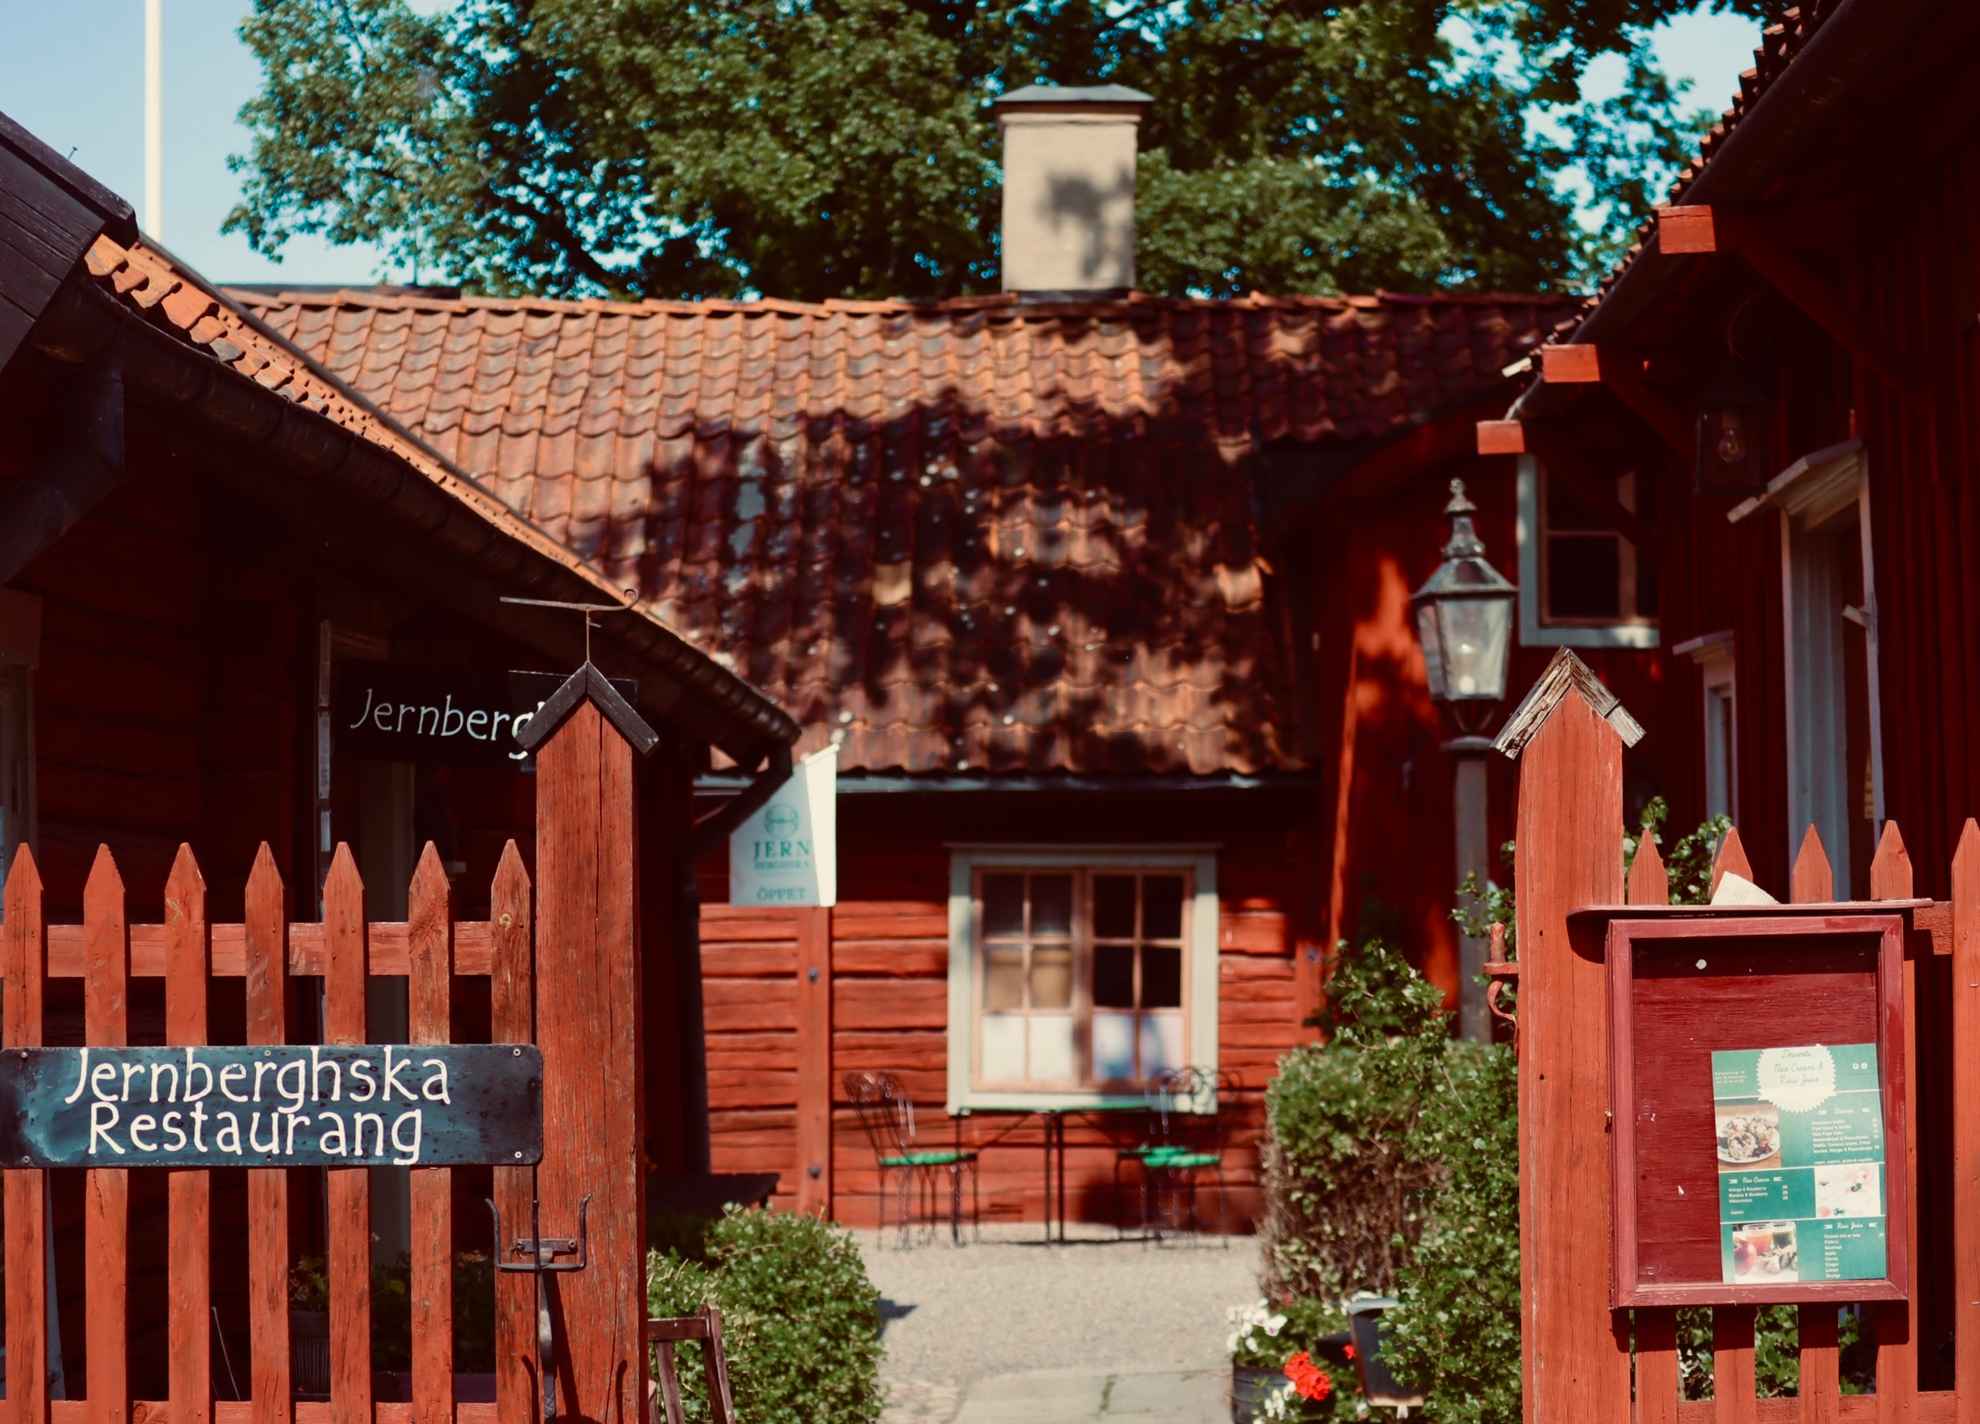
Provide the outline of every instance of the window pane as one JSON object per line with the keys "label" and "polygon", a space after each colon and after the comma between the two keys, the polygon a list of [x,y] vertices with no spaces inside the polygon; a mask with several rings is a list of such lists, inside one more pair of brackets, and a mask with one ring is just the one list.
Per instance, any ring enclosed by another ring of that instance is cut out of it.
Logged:
{"label": "window pane", "polygon": [[1621,616],[1620,597],[1620,537],[1553,538],[1548,541],[1549,561],[1547,585],[1549,615],[1558,618],[1614,619]]}
{"label": "window pane", "polygon": [[984,929],[985,935],[1018,935],[1023,933],[1023,905],[1024,877],[1020,874],[985,875],[982,882]]}
{"label": "window pane", "polygon": [[1007,1084],[1021,1082],[1024,1076],[1025,1038],[1025,1018],[1020,1015],[986,1015],[980,1021],[980,1052],[981,1076],[984,1081]]}
{"label": "window pane", "polygon": [[1072,1001],[1072,950],[1070,945],[1034,945],[1031,954],[1030,979],[1030,1005],[1033,1010],[1043,1008],[1053,1009],[1070,1008]]}
{"label": "window pane", "polygon": [[1132,1081],[1136,1079],[1134,1055],[1137,1016],[1131,1013],[1098,1011],[1094,1014],[1092,1033],[1094,1074],[1097,1081]]}
{"label": "window pane", "polygon": [[1070,1014],[1034,1014],[1029,1017],[1029,1042],[1028,1075],[1033,1081],[1066,1083],[1076,1078],[1074,1043],[1074,1020]]}
{"label": "window pane", "polygon": [[1140,1023],[1141,1071],[1144,1078],[1151,1078],[1160,1073],[1183,1066],[1183,1022],[1181,1013],[1166,1012],[1142,1016]]}
{"label": "window pane", "polygon": [[1178,948],[1154,946],[1143,947],[1141,1008],[1180,1008],[1182,1003],[1182,951]]}
{"label": "window pane", "polygon": [[1072,933],[1073,878],[1069,875],[1035,875],[1031,879],[1032,913],[1031,932],[1034,937],[1065,937]]}
{"label": "window pane", "polygon": [[1177,939],[1181,937],[1183,878],[1179,876],[1160,876],[1150,875],[1142,880],[1143,906],[1143,937],[1148,938]]}
{"label": "window pane", "polygon": [[1015,947],[993,948],[987,950],[987,966],[984,1009],[988,1012],[1021,1010],[1023,1006],[1024,958],[1022,950]]}
{"label": "window pane", "polygon": [[1131,938],[1135,933],[1135,880],[1133,876],[1105,875],[1095,877],[1093,895],[1093,934],[1101,938]]}
{"label": "window pane", "polygon": [[1097,1008],[1134,1008],[1134,950],[1132,946],[1097,945],[1094,950],[1094,970],[1093,1001]]}

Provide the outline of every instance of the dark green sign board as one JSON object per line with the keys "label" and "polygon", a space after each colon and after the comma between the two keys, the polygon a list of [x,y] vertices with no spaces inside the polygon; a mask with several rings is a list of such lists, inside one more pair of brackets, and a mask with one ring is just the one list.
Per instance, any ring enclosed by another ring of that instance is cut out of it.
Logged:
{"label": "dark green sign board", "polygon": [[395,1045],[24,1048],[0,1052],[0,1166],[67,1167],[208,1167],[522,1165],[538,1162],[542,1147],[542,1055],[533,1045]]}

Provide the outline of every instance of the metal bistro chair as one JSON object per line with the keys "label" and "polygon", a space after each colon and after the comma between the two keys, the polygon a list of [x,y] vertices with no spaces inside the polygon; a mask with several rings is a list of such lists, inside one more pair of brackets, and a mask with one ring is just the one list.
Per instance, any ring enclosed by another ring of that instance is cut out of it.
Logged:
{"label": "metal bistro chair", "polygon": [[1200,1236],[1202,1224],[1198,1209],[1198,1176],[1206,1172],[1215,1176],[1218,1195],[1218,1233],[1227,1249],[1228,1194],[1222,1162],[1226,1126],[1223,1103],[1238,1085],[1233,1075],[1198,1067],[1181,1067],[1158,1075],[1146,1089],[1152,1126],[1147,1141],[1117,1153],[1115,1167],[1116,1201],[1121,1201],[1121,1168],[1132,1162],[1141,1166],[1143,1239],[1161,1239],[1164,1218],[1176,1233],[1185,1228]]}
{"label": "metal bistro chair", "polygon": [[654,1349],[659,1361],[649,1387],[651,1420],[649,1424],[685,1424],[676,1357],[676,1344],[685,1340],[702,1343],[710,1424],[736,1424],[722,1338],[721,1311],[712,1305],[706,1305],[691,1316],[648,1318],[645,1324],[645,1339]]}
{"label": "metal bistro chair", "polygon": [[980,1235],[980,1209],[976,1151],[972,1149],[915,1149],[912,1102],[891,1073],[857,1072],[844,1075],[845,1095],[855,1108],[873,1149],[880,1175],[880,1234],[886,1234],[889,1180],[898,1174],[901,1192],[898,1211],[899,1245],[908,1245],[917,1186],[931,1237],[934,1226],[935,1195],[941,1172],[949,1176],[952,1242],[961,1245],[962,1175],[969,1174],[972,1219]]}

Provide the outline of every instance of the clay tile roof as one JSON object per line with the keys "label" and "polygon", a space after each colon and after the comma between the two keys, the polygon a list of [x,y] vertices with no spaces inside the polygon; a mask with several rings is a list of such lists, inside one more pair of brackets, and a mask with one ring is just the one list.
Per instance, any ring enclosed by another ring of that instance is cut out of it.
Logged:
{"label": "clay tile roof", "polygon": [[800,751],[838,741],[844,770],[893,773],[1256,774],[1296,768],[1283,655],[1265,599],[1265,566],[1246,456],[1270,443],[1347,447],[1383,440],[1500,385],[1501,373],[1571,309],[1558,298],[1483,296],[1022,303],[1000,296],[939,302],[551,302],[388,293],[242,293],[236,299],[614,581],[638,586],[668,622],[791,711],[805,729]]}

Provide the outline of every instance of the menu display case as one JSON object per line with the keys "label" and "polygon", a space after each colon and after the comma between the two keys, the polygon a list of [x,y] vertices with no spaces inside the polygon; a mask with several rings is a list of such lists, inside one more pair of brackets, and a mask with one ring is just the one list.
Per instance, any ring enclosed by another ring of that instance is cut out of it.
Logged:
{"label": "menu display case", "polygon": [[1615,910],[1605,927],[1611,1018],[1614,1202],[1612,1304],[1618,1307],[1903,1300],[1908,1290],[1910,1252],[1904,1164],[1907,1138],[1902,973],[1906,916],[1886,906],[1860,905],[1817,914],[1766,911],[1684,914]]}

